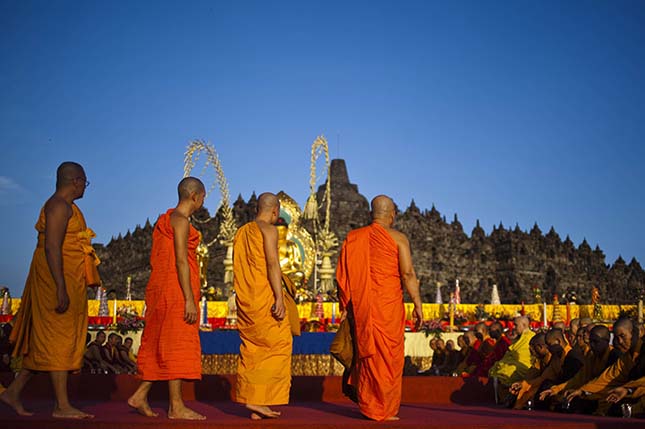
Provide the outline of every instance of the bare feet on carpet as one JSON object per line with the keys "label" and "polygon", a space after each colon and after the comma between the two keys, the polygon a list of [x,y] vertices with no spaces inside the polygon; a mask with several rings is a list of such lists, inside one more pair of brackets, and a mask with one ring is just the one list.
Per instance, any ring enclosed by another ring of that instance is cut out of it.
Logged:
{"label": "bare feet on carpet", "polygon": [[401,419],[397,416],[391,416],[393,417],[386,418],[385,421],[397,421]]}
{"label": "bare feet on carpet", "polygon": [[90,419],[94,418],[94,415],[84,412],[73,407],[69,406],[64,408],[56,407],[51,415],[55,418],[66,419]]}
{"label": "bare feet on carpet", "polygon": [[182,407],[177,407],[169,409],[168,414],[169,419],[194,420],[205,420],[206,417],[185,406],[180,406]]}
{"label": "bare feet on carpet", "polygon": [[158,417],[158,413],[154,412],[151,408],[146,399],[138,397],[134,395],[129,398],[127,402],[129,406],[133,408],[140,414],[147,417]]}
{"label": "bare feet on carpet", "polygon": [[0,401],[4,403],[13,409],[18,415],[23,416],[31,416],[35,414],[25,410],[20,400],[10,395],[6,389],[0,395]]}
{"label": "bare feet on carpet", "polygon": [[274,419],[280,417],[281,413],[273,410],[266,406],[262,406],[250,404],[246,404],[246,408],[252,411],[251,416],[251,420],[259,420],[267,418],[268,419]]}

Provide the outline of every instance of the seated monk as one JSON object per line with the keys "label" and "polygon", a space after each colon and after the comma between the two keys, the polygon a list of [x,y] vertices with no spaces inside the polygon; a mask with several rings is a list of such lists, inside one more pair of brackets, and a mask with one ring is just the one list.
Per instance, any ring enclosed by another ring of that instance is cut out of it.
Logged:
{"label": "seated monk", "polygon": [[477,337],[474,331],[468,331],[464,334],[464,338],[469,347],[466,355],[463,361],[458,366],[455,372],[462,377],[468,377],[472,375],[477,367],[481,362],[481,357],[479,353],[479,349],[482,343]]}
{"label": "seated monk", "polygon": [[443,339],[437,337],[435,344],[435,350],[433,355],[431,371],[432,371],[432,375],[445,375],[445,368],[448,358],[448,353]]}
{"label": "seated monk", "polygon": [[489,327],[484,322],[480,322],[475,327],[475,333],[481,342],[481,345],[478,349],[480,360],[475,369],[472,375],[479,377],[487,377],[488,373],[494,362],[496,339],[492,338],[489,333]]}
{"label": "seated monk", "polygon": [[109,372],[116,373],[116,368],[113,367],[110,362],[106,361],[104,357],[103,347],[106,340],[106,333],[102,330],[97,332],[94,340],[88,344],[85,354],[85,359],[89,364],[91,370],[100,373],[107,373]]}
{"label": "seated monk", "polygon": [[529,329],[529,319],[525,316],[521,316],[514,319],[514,331],[516,338],[502,358],[494,364],[489,372],[489,377],[495,377],[501,385],[509,387],[514,383],[522,380],[526,378],[526,374],[531,364],[531,356],[529,344],[530,339],[536,334]]}
{"label": "seated monk", "polygon": [[[504,332],[502,325],[498,322],[493,322],[489,328],[489,333],[490,337],[496,341],[492,356],[490,358],[493,360],[490,363],[489,368],[492,368],[493,365],[503,357],[512,342],[508,336]],[[484,364],[488,366],[488,362]]]}
{"label": "seated monk", "polygon": [[130,374],[136,374],[136,363],[130,359],[129,354],[129,349],[122,344],[122,337],[118,335],[117,338],[116,348],[117,352],[117,360],[119,365],[123,370],[123,372]]}
{"label": "seated monk", "polygon": [[446,343],[446,347],[447,357],[446,362],[444,366],[444,371],[443,369],[445,375],[451,375],[455,370],[461,361],[461,356],[460,351],[455,348],[454,340],[447,340]]}
{"label": "seated monk", "polygon": [[614,363],[619,357],[619,352],[610,345],[610,331],[606,326],[598,325],[592,328],[590,335],[590,348],[591,352],[584,357],[582,368],[574,376],[559,384],[554,385],[540,393],[540,400],[544,401],[549,397],[554,396],[554,402],[562,402],[563,397],[560,393],[577,389],[598,376],[608,367]]}
{"label": "seated monk", "polygon": [[124,341],[123,345],[127,350],[129,359],[136,364],[137,357],[136,356],[133,351],[133,340],[131,337],[127,337]]}
{"label": "seated monk", "polygon": [[[546,333],[544,340],[551,357],[545,369],[540,376],[532,380],[528,380],[518,395],[518,400],[516,403],[516,409],[521,409],[528,400],[533,399],[536,395],[549,388],[554,384],[558,384],[573,377],[582,367],[583,363],[574,353],[571,353],[571,348],[566,339],[562,330],[558,329],[552,329]],[[539,395],[535,404],[535,409],[548,409],[550,403],[540,400]]]}
{"label": "seated monk", "polygon": [[600,415],[605,415],[609,409],[610,405],[606,400],[612,390],[630,381],[629,375],[636,362],[642,346],[637,325],[628,318],[621,318],[614,323],[613,331],[614,335],[614,346],[623,353],[616,362],[603,371],[599,376],[572,391],[566,391],[566,398],[568,402],[576,401],[571,405],[574,409],[589,413],[594,412]]}
{"label": "seated monk", "polygon": [[525,379],[512,383],[508,390],[512,397],[507,399],[505,402],[514,404],[512,408],[519,409],[523,409],[531,398],[530,394],[536,384],[538,387],[544,379],[543,375],[548,367],[552,357],[546,344],[544,333],[541,332],[534,335],[529,342],[529,348],[533,363],[531,367],[526,372]]}

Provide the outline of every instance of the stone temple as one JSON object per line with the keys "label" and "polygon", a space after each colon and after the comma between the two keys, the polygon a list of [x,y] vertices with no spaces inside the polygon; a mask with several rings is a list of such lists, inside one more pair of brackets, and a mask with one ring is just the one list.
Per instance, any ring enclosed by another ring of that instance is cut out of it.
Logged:
{"label": "stone temple", "polygon": [[[488,235],[478,223],[468,236],[455,214],[450,223],[434,206],[429,210],[420,210],[412,200],[408,207],[398,214],[396,227],[410,237],[414,265],[421,282],[423,302],[435,302],[437,282],[441,285],[445,301],[457,278],[460,282],[461,300],[467,303],[484,303],[490,300],[493,284],[497,285],[502,303],[534,302],[533,288],[540,288],[549,302],[558,293],[561,303],[566,293],[575,292],[579,303],[591,303],[591,288],[598,287],[602,303],[633,304],[645,291],[645,272],[634,258],[628,264],[619,256],[612,265],[606,264],[604,252],[597,246],[593,250],[586,241],[576,246],[567,235],[564,241],[552,226],[545,235],[536,223],[530,231],[523,231],[517,226],[507,229],[500,223]],[[149,259],[151,248],[152,223],[147,219],[144,226],[113,239],[106,245],[96,244],[95,248],[102,262],[99,268],[106,289],[116,289],[119,297],[125,297],[126,277],[132,276],[132,297],[142,300],[150,273]],[[332,160],[330,173],[332,198],[330,227],[342,241],[350,230],[366,225],[369,221],[369,202],[350,181],[344,159]],[[222,291],[222,300],[229,294],[223,282],[225,247],[216,242],[209,248],[208,283]],[[233,204],[234,217],[239,226],[253,219],[258,201],[254,192],[246,202],[240,195]],[[211,222],[196,225],[208,243],[216,236],[221,218],[217,215]],[[199,219],[206,219],[210,216],[205,208],[194,216]],[[324,185],[318,190],[318,202],[322,201]],[[324,221],[324,209],[319,214]]]}

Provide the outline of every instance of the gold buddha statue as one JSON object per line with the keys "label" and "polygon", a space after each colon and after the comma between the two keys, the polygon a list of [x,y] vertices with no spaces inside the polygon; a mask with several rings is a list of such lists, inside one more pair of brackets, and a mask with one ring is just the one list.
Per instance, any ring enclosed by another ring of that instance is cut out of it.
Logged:
{"label": "gold buddha statue", "polygon": [[282,272],[288,276],[292,280],[296,287],[300,287],[304,279],[303,259],[300,248],[297,243],[287,238],[288,232],[288,225],[284,218],[280,217],[276,223],[276,227],[278,232],[278,243],[279,259]]}

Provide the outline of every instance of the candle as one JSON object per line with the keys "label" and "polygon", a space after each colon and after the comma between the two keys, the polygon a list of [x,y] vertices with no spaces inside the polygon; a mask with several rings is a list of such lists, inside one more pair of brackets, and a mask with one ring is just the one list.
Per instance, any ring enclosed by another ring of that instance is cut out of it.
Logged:
{"label": "candle", "polygon": [[117,323],[117,304],[116,293],[115,296],[113,310],[113,324],[116,325]]}
{"label": "candle", "polygon": [[641,298],[638,303],[638,317],[637,319],[639,323],[643,323],[643,301]]}
{"label": "candle", "polygon": [[206,298],[204,297],[201,298],[201,303],[199,313],[199,317],[200,323],[201,325],[205,325],[204,316],[204,310]]}
{"label": "candle", "polygon": [[449,309],[449,328],[450,332],[454,331],[454,315],[455,311],[454,294],[452,293],[450,294]]}
{"label": "candle", "polygon": [[547,305],[545,301],[543,304],[543,326],[546,328],[548,326],[547,315]]}
{"label": "candle", "polygon": [[334,324],[335,324],[336,316],[336,304],[334,301],[332,304],[332,308],[331,323]]}

